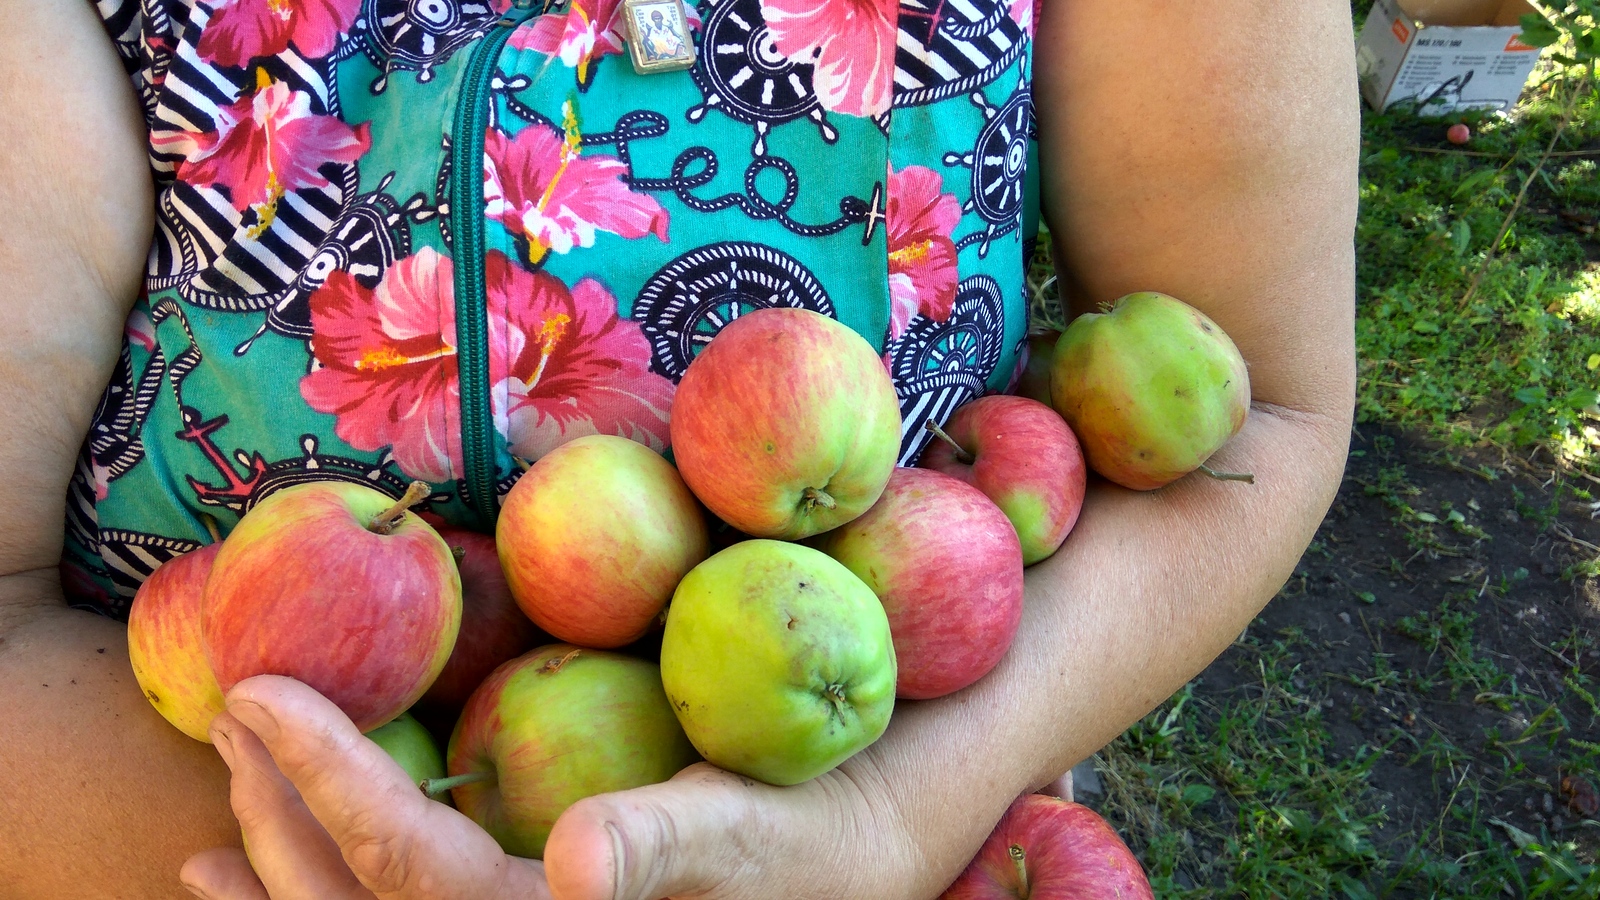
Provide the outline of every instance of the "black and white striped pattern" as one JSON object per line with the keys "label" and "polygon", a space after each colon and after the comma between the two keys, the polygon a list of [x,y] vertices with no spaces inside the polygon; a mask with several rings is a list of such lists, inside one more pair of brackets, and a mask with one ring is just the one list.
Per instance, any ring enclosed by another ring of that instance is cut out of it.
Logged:
{"label": "black and white striped pattern", "polygon": [[894,107],[924,106],[977,89],[991,82],[1023,54],[1027,45],[1027,33],[1010,17],[1007,0],[902,0],[899,11],[894,98]]}
{"label": "black and white striped pattern", "polygon": [[925,426],[928,419],[943,424],[958,406],[983,394],[1002,356],[1004,325],[1003,297],[999,283],[987,275],[977,275],[960,282],[950,317],[941,323],[918,314],[905,331],[887,350],[902,412],[902,439],[899,465],[913,465],[931,437]]}
{"label": "black and white striped pattern", "polygon": [[99,533],[99,554],[118,593],[125,597],[132,597],[143,582],[161,565],[170,560],[203,546],[198,542],[118,529],[107,529]]}

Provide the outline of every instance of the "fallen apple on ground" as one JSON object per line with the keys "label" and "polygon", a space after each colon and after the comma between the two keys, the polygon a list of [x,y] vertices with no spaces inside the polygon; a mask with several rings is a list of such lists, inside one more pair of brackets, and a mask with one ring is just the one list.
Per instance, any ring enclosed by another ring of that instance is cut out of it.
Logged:
{"label": "fallen apple on ground", "polygon": [[[1107,312],[1081,315],[1071,323],[1056,346],[1052,374],[1052,401],[1081,443],[1089,467],[1111,481],[1134,490],[1155,490],[1199,468],[1242,427],[1248,414],[1251,394],[1245,363],[1233,341],[1208,316],[1171,296],[1146,291],[1118,299]],[[1228,475],[1229,480],[1250,480],[1248,475]]]}
{"label": "fallen apple on ground", "polygon": [[838,562],[810,547],[769,540],[750,540],[713,555],[684,578],[669,607],[661,649],[661,676],[670,703],[689,738],[709,763],[775,785],[794,785],[826,772],[876,740],[886,728],[894,705],[896,664],[887,616],[869,587]]}
{"label": "fallen apple on ground", "polygon": [[829,317],[803,309],[769,308],[746,313],[724,327],[688,367],[675,393],[669,429],[674,457],[686,483],[710,511],[737,530],[756,537],[798,540],[836,527],[860,515],[876,501],[898,456],[901,437],[899,403],[891,380],[877,352],[860,335]]}
{"label": "fallen apple on ground", "polygon": [[326,696],[365,733],[387,723],[416,702],[441,671],[453,648],[461,618],[461,587],[456,563],[447,544],[408,507],[428,497],[428,486],[416,481],[400,501],[367,486],[339,481],[318,481],[285,488],[264,498],[243,517],[219,550],[204,592],[201,628],[206,658],[224,693],[242,679],[263,673],[294,677]]}
{"label": "fallen apple on ground", "polygon": [[897,665],[897,696],[908,699],[929,699],[947,695],[976,682],[999,662],[1011,645],[1021,619],[1023,599],[1023,556],[1016,532],[1001,510],[982,492],[961,480],[930,469],[896,468],[878,502],[861,517],[816,539],[816,546],[854,573],[878,596],[887,617]]}
{"label": "fallen apple on ground", "polygon": [[136,680],[147,699],[166,720],[191,738],[209,743],[209,723],[225,707],[223,693],[203,653],[201,634],[201,609],[204,586],[222,544],[216,543],[189,552],[160,565],[138,590],[130,608],[127,626],[130,659]]}
{"label": "fallen apple on ground", "polygon": [[540,859],[553,824],[566,808],[584,798],[665,781],[699,760],[668,705],[655,664],[610,652],[550,644],[499,667],[471,697],[451,739],[448,754],[449,778],[422,786],[430,794],[449,789],[458,809],[494,837],[508,854]]}
{"label": "fallen apple on ground", "polygon": [[519,606],[535,624],[558,639],[587,647],[616,648],[641,638],[657,618],[683,576],[708,555],[708,530],[698,503],[672,464],[645,446],[620,436],[591,435],[566,443],[534,463],[506,496],[496,528],[496,542],[505,577]]}
{"label": "fallen apple on ground", "polygon": [[996,395],[977,399],[958,408],[942,429],[928,423],[941,439],[927,446],[918,465],[953,476],[981,490],[1002,510],[1015,529],[1021,543],[1024,565],[1032,565],[1053,555],[1076,524],[1084,501],[1087,471],[1079,442],[1066,422],[1051,407],[1023,397]]}
{"label": "fallen apple on ground", "polygon": [[1036,794],[1023,796],[1013,803],[965,871],[941,896],[942,900],[1153,900],[1153,892],[1139,862],[1106,821],[1088,807],[1049,796]]}

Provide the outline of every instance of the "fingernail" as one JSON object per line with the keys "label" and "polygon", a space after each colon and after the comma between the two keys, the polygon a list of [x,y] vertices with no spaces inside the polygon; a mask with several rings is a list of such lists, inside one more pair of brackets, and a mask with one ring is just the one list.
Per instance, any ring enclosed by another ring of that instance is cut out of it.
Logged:
{"label": "fingernail", "polygon": [[251,700],[236,700],[229,703],[227,709],[265,743],[271,744],[279,735],[279,726],[272,714],[263,706]]}
{"label": "fingernail", "polygon": [[221,721],[221,716],[214,720],[209,733],[211,740],[219,755],[231,771],[234,767],[234,750],[231,733]]}
{"label": "fingernail", "polygon": [[210,895],[198,887],[187,882],[181,882],[186,889],[192,894],[202,900],[211,900]]}

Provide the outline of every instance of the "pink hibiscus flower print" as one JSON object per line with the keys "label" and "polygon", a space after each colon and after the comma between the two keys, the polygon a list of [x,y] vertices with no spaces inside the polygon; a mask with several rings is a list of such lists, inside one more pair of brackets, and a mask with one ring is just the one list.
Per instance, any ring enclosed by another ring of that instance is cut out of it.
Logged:
{"label": "pink hibiscus flower print", "polygon": [[1042,0],[1010,0],[1010,16],[1024,31],[1031,38],[1035,35],[1037,19]]}
{"label": "pink hibiscus flower print", "polygon": [[544,125],[530,125],[511,138],[496,130],[488,131],[485,147],[485,216],[502,223],[512,234],[527,242],[528,262],[537,266],[550,251],[566,254],[576,247],[592,247],[597,231],[607,231],[632,240],[651,233],[664,242],[668,236],[669,214],[650,195],[633,192],[624,180],[629,167],[614,156],[582,154],[581,138],[569,103],[565,104],[566,124],[565,133]]}
{"label": "pink hibiscus flower print", "polygon": [[593,76],[594,63],[605,56],[625,53],[626,47],[623,31],[622,0],[572,0],[565,12],[552,12],[541,16],[529,26],[514,32],[508,41],[513,47],[540,52],[558,58],[568,67],[576,70],[578,84],[587,87]]}
{"label": "pink hibiscus flower print", "polygon": [[196,134],[191,132],[152,133],[152,145],[158,150],[183,154],[185,158],[175,172],[179,179],[196,186],[225,188],[235,210],[254,209],[258,220],[250,235],[256,238],[271,226],[279,200],[288,191],[327,187],[330,183],[317,169],[329,162],[352,163],[370,148],[369,127],[365,122],[353,128],[334,116],[312,115],[309,95],[289,88],[258,70],[258,90],[217,112],[216,131]]}
{"label": "pink hibiscus flower print", "polygon": [[389,446],[396,464],[407,476],[433,482],[451,481],[462,465],[459,386],[454,315],[453,271],[451,260],[428,247],[393,264],[375,289],[367,289],[345,271],[334,271],[309,300],[314,334],[310,346],[319,366],[301,379],[301,395],[313,409],[336,416],[335,434],[359,451],[373,452]]}
{"label": "pink hibiscus flower print", "polygon": [[927,167],[913,166],[890,174],[886,214],[890,300],[890,341],[899,337],[917,312],[940,323],[949,319],[955,298],[957,279],[957,251],[951,235],[961,217],[961,207],[954,194],[943,193],[941,175]]}
{"label": "pink hibiscus flower print", "polygon": [[897,29],[898,0],[761,0],[761,10],[770,34],[779,52],[789,59],[814,65],[813,86],[823,109],[866,118],[887,112],[891,106]]}
{"label": "pink hibiscus flower print", "polygon": [[595,279],[583,279],[570,289],[550,273],[528,271],[497,251],[486,256],[490,373],[495,420],[514,456],[535,461],[567,441],[595,433],[627,437],[660,451],[667,447],[669,414],[675,385],[650,370],[651,349],[638,324],[618,316],[616,298]]}
{"label": "pink hibiscus flower print", "polygon": [[222,66],[243,66],[256,57],[273,56],[285,51],[291,43],[300,54],[311,59],[325,57],[333,51],[339,36],[353,25],[362,0],[220,0],[213,8],[213,12],[198,41],[196,52],[201,58]]}

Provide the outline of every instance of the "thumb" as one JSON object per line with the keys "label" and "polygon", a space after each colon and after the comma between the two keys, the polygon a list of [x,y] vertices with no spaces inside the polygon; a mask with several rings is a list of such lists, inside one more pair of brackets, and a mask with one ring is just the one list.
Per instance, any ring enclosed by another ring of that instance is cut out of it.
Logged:
{"label": "thumb", "polygon": [[792,805],[801,789],[783,789],[760,784],[703,763],[688,768],[666,783],[584,799],[566,810],[553,827],[544,854],[546,874],[553,900],[651,900],[680,895],[710,895],[719,899],[757,896],[754,886],[739,883],[762,868],[756,864],[777,824],[773,818],[788,818],[781,808]]}

